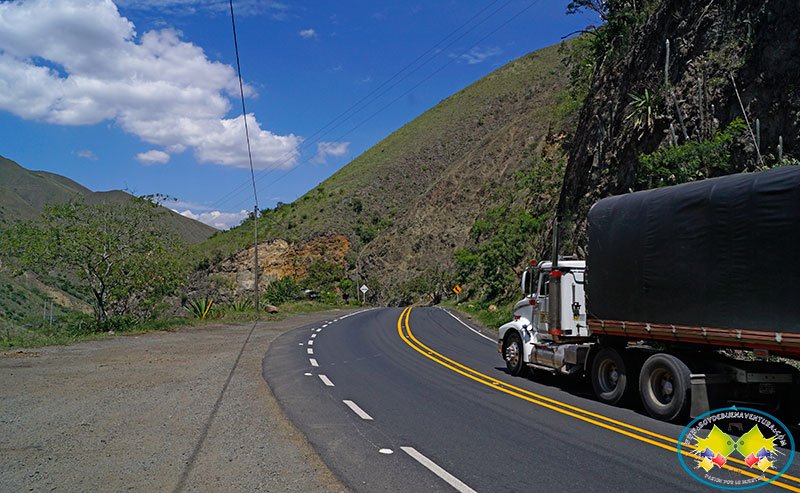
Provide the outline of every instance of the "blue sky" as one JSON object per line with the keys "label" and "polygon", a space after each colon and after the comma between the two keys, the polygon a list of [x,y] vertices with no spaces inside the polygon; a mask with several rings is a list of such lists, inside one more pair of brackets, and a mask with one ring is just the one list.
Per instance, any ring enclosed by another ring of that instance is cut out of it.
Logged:
{"label": "blue sky", "polygon": [[[229,7],[227,0],[26,0],[0,3],[0,154],[29,169],[51,171],[68,177],[93,190],[126,189],[136,194],[162,193],[178,199],[169,205],[180,212],[221,228],[234,226],[254,204],[241,109]],[[398,128],[457,91],[508,62],[597,21],[589,15],[565,15],[567,2],[538,0],[386,2],[375,1],[305,2],[238,0],[234,6],[260,208],[274,207],[277,201],[290,203]]]}

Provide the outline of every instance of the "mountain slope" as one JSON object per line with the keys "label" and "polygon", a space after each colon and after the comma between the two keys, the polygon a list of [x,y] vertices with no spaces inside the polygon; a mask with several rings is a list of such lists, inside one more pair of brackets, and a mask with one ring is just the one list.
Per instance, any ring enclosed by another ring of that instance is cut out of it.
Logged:
{"label": "mountain slope", "polygon": [[[451,96],[381,141],[298,200],[261,213],[258,232],[265,241],[281,238],[304,245],[319,236],[344,235],[351,244],[344,265],[353,281],[370,279],[370,295],[380,302],[398,301],[399,286],[430,270],[453,270],[452,252],[473,242],[469,232],[475,220],[492,207],[510,201],[521,205],[538,201],[537,209],[554,210],[554,196],[523,196],[517,191],[515,174],[533,169],[541,156],[556,148],[551,159],[558,160],[563,154],[562,144],[574,126],[578,107],[567,92],[567,71],[561,62],[572,41],[566,42],[531,53],[510,63]],[[228,256],[252,243],[252,220],[199,245],[197,255],[211,260]],[[539,243],[531,238],[531,245],[519,245],[520,252]],[[239,267],[243,272],[252,268],[244,263]]]}
{"label": "mountain slope", "polygon": [[[94,192],[68,178],[49,172],[27,170],[15,162],[0,156],[0,223],[21,220],[32,220],[38,218],[46,204],[66,203],[77,195],[83,197],[88,204],[109,203],[122,203],[127,201],[132,195],[121,191]],[[188,244],[193,245],[205,240],[215,233],[216,229],[194,220],[180,215],[164,207],[163,220],[169,230],[174,231]]]}

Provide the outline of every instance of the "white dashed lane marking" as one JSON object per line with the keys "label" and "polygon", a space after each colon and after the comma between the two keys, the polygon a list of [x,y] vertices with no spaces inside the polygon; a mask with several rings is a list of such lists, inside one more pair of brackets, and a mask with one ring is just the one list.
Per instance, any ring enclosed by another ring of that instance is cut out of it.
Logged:
{"label": "white dashed lane marking", "polygon": [[458,491],[464,493],[476,493],[474,490],[452,475],[439,466],[412,447],[399,447],[405,452],[425,467],[445,481]]}
{"label": "white dashed lane marking", "polygon": [[349,407],[352,411],[360,417],[365,420],[372,420],[374,419],[351,400],[343,400],[343,403]]}

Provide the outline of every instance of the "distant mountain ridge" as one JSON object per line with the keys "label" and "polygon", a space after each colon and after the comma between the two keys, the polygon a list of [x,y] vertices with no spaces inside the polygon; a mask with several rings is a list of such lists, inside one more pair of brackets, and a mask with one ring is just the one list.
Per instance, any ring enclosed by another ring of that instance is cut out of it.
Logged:
{"label": "distant mountain ridge", "polygon": [[[33,220],[38,218],[47,204],[68,202],[77,195],[82,196],[89,204],[108,203],[123,203],[132,196],[124,191],[117,190],[101,192],[95,192],[66,177],[49,172],[28,170],[12,160],[0,156],[0,223],[9,223],[19,220]],[[164,219],[165,224],[169,230],[174,232],[188,244],[193,245],[204,241],[218,231],[212,227],[164,208],[166,212]]]}

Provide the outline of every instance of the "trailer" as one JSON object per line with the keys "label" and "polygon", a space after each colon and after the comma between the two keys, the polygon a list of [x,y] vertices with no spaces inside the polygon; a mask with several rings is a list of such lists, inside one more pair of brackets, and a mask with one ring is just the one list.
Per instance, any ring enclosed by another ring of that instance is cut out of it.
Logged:
{"label": "trailer", "polygon": [[699,416],[712,409],[732,405],[764,408],[796,423],[800,410],[800,374],[792,365],[774,360],[776,355],[790,361],[800,357],[800,167],[793,166],[756,173],[740,174],[607,198],[595,203],[589,213],[589,241],[586,261],[558,256],[558,226],[554,228],[554,258],[528,266],[521,279],[524,298],[515,304],[513,320],[499,328],[498,349],[510,373],[520,376],[532,368],[570,375],[587,375],[598,400],[613,405],[638,397],[649,415],[667,421]]}

